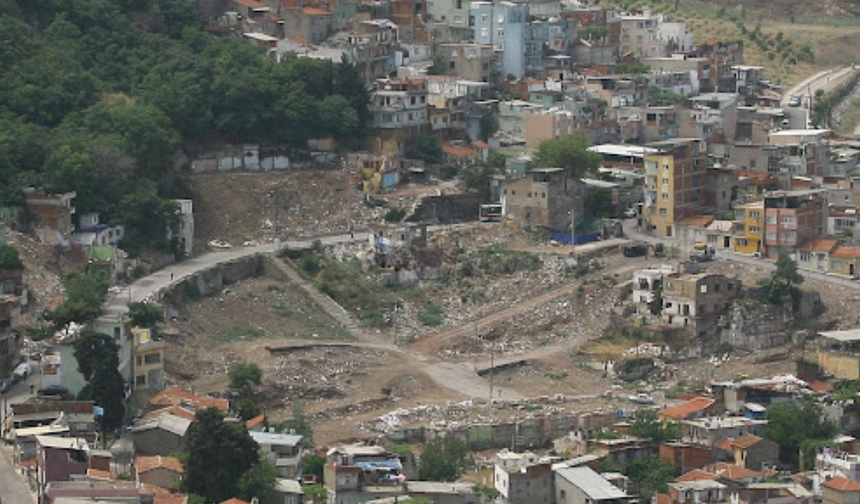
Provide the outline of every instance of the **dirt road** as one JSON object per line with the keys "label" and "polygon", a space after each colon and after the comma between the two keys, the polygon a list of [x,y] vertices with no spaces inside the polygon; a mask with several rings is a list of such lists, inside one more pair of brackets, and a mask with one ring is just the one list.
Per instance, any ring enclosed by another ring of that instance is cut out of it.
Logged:
{"label": "dirt road", "polygon": [[[533,297],[523,302],[495,312],[466,325],[456,327],[429,335],[419,340],[412,345],[413,349],[425,354],[432,354],[442,349],[445,345],[453,340],[471,335],[480,334],[482,330],[490,329],[497,324],[511,319],[527,311],[565,296],[573,294],[582,283],[581,281],[574,281]],[[629,264],[608,272],[618,274],[629,273],[643,267],[643,263],[633,260]]]}

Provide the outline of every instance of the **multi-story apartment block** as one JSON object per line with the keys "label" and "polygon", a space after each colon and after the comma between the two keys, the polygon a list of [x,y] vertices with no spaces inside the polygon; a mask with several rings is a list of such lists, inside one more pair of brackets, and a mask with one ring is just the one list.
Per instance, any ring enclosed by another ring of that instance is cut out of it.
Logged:
{"label": "multi-story apartment block", "polygon": [[827,214],[826,195],[826,190],[818,189],[798,191],[778,191],[766,194],[764,198],[765,214],[763,253],[770,257],[776,257],[782,248],[792,252],[800,245],[807,241],[821,237],[824,232]]}
{"label": "multi-story apartment block", "polygon": [[369,108],[373,119],[374,126],[379,129],[383,137],[394,139],[408,143],[417,139],[428,132],[430,128],[427,98],[427,85],[425,79],[381,79],[376,82],[375,88],[372,94]]}
{"label": "multi-story apartment block", "polygon": [[704,202],[704,189],[707,161],[706,141],[696,138],[679,138],[652,143],[647,146],[658,149],[658,153],[645,155],[645,169],[646,173],[644,218],[649,230],[662,237],[674,237],[674,226],[676,221],[699,213]]}
{"label": "multi-story apartment block", "polygon": [[520,5],[506,1],[495,3],[484,1],[474,1],[471,6],[470,12],[473,22],[474,41],[479,44],[490,44],[500,54],[499,65],[502,76],[512,75],[516,78],[522,78],[526,71],[526,43],[528,38],[529,20],[529,10],[528,5]]}
{"label": "multi-story apartment block", "polygon": [[459,76],[462,80],[489,83],[495,69],[496,54],[491,45],[487,44],[460,43],[440,44],[438,51],[446,68],[445,74]]}
{"label": "multi-story apartment block", "polygon": [[762,239],[764,231],[764,200],[740,204],[734,207],[735,217],[732,236],[733,244],[733,248],[735,252],[746,254],[756,254],[761,252],[762,246]]}
{"label": "multi-story apartment block", "polygon": [[672,53],[690,51],[693,47],[693,34],[687,30],[686,25],[683,21],[670,21],[661,14],[652,15],[646,10],[643,14],[621,16],[621,25],[619,53],[620,57],[631,56],[635,58],[644,58],[665,56]]}

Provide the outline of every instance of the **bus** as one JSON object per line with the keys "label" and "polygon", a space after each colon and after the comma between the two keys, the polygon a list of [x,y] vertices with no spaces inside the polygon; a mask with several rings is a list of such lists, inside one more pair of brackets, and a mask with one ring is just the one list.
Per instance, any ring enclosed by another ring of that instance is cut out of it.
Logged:
{"label": "bus", "polygon": [[502,220],[503,212],[503,208],[501,204],[480,204],[479,218],[481,222],[499,222]]}

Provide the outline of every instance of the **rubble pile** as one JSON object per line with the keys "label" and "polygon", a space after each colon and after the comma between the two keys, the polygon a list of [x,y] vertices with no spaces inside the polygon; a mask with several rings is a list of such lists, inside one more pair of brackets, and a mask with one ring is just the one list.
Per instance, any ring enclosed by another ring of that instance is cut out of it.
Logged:
{"label": "rubble pile", "polygon": [[56,255],[51,247],[42,243],[34,237],[9,230],[8,236],[9,244],[17,248],[24,266],[23,281],[28,288],[30,307],[22,314],[23,324],[29,324],[45,310],[51,310],[63,303],[65,296],[65,290],[60,273],[60,266]]}
{"label": "rubble pile", "polygon": [[353,389],[357,386],[348,376],[368,373],[378,362],[386,360],[389,356],[388,352],[366,349],[330,347],[320,351],[286,355],[277,357],[274,368],[267,372],[266,379],[274,383],[303,387],[312,386],[327,386],[334,387],[343,392]]}
{"label": "rubble pile", "polygon": [[495,401],[491,402],[471,400],[441,404],[424,404],[411,408],[398,408],[360,424],[361,429],[367,432],[389,434],[400,429],[419,426],[425,426],[433,428],[445,428],[469,425],[477,425],[526,420],[532,418],[564,414],[586,413],[595,414],[613,413],[618,411],[619,405],[630,406],[625,402],[616,403],[616,399],[610,396],[605,397],[593,396],[569,396],[559,394],[552,396],[539,396],[525,400],[511,401]]}

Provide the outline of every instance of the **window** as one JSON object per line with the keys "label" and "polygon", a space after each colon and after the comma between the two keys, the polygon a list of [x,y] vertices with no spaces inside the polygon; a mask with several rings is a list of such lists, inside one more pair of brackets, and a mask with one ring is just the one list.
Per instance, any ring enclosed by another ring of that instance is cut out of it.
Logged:
{"label": "window", "polygon": [[752,234],[758,234],[760,230],[759,229],[759,228],[755,226],[751,226],[748,231]]}
{"label": "window", "polygon": [[666,215],[667,213],[667,209],[665,208],[660,208],[659,210],[659,214],[662,215]]}
{"label": "window", "polygon": [[147,354],[144,358],[144,362],[147,364],[156,364],[161,362],[161,355],[158,353],[153,353],[151,354]]}
{"label": "window", "polygon": [[141,386],[146,385],[146,375],[140,375],[135,377],[135,385]]}
{"label": "window", "polygon": [[756,210],[752,210],[754,211],[750,211],[750,218],[755,219],[759,219],[760,217],[760,212]]}
{"label": "window", "polygon": [[772,215],[768,215],[766,218],[766,223],[769,224],[776,224],[776,216]]}
{"label": "window", "polygon": [[663,178],[662,180],[662,184],[667,185],[669,184],[669,179],[667,178]]}
{"label": "window", "polygon": [[662,200],[664,201],[668,201],[669,199],[669,194],[667,193],[662,193]]}
{"label": "window", "polygon": [[768,230],[766,233],[766,238],[769,240],[775,240],[776,238],[776,231],[774,230]]}
{"label": "window", "polygon": [[708,291],[708,286],[704,284],[700,286],[700,293],[707,293]]}

